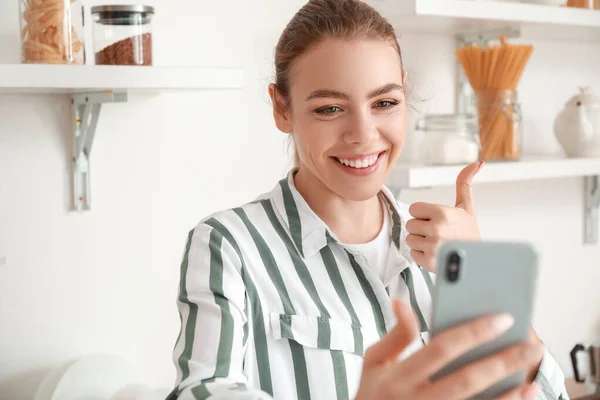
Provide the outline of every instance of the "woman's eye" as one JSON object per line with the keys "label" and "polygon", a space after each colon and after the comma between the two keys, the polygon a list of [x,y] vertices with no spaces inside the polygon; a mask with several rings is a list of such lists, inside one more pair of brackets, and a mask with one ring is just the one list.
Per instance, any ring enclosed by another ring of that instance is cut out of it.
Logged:
{"label": "woman's eye", "polygon": [[315,112],[322,115],[332,115],[342,110],[341,109],[341,108],[337,106],[327,106],[329,107],[325,107],[317,109]]}
{"label": "woman's eye", "polygon": [[388,109],[393,107],[399,104],[398,102],[389,100],[384,100],[376,103],[376,107],[382,109]]}

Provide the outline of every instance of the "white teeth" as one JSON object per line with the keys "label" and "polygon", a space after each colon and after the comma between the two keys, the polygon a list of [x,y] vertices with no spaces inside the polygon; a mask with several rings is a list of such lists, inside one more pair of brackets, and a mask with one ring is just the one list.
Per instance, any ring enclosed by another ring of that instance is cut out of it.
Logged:
{"label": "white teeth", "polygon": [[377,161],[378,157],[378,155],[373,155],[362,159],[355,159],[351,160],[338,158],[337,160],[342,164],[348,166],[359,169],[366,168],[372,165]]}

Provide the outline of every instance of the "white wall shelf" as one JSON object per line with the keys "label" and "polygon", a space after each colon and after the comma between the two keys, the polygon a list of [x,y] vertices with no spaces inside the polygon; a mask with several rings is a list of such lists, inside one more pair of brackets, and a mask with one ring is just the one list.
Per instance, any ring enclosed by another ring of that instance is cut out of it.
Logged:
{"label": "white wall shelf", "polygon": [[[475,179],[474,183],[488,183],[572,177],[580,177],[600,175],[600,159],[590,158],[554,158],[534,157],[515,162],[488,162]],[[427,188],[439,186],[450,186],[455,184],[457,175],[466,165],[446,166],[434,166],[415,163],[398,163],[389,176],[388,185],[397,189],[412,189]]]}
{"label": "white wall shelf", "polygon": [[[585,182],[584,195],[585,223],[584,243],[595,244],[599,241],[600,195],[600,158],[546,158],[538,157],[536,158],[525,158],[520,161],[506,162],[488,162],[474,180],[474,184],[532,180],[577,177],[583,177]],[[397,193],[405,189],[419,189],[455,185],[458,173],[467,165],[443,166],[435,166],[412,163],[398,163],[390,175],[386,184]]]}
{"label": "white wall shelf", "polygon": [[[430,33],[453,36],[458,48],[472,42],[482,46],[502,36],[513,38],[517,37],[527,40],[538,39],[559,41],[600,42],[600,11],[541,4],[546,0],[366,0],[383,14],[394,26],[398,34],[409,33]],[[599,242],[600,192],[600,160],[592,159],[526,159],[519,162],[505,163],[491,163],[477,176],[477,182],[497,182],[536,179],[544,179],[581,176],[585,180],[585,223],[584,242],[594,244]],[[398,193],[404,189],[411,189],[453,185],[462,166],[441,167],[412,164],[399,164],[391,173],[387,185]],[[458,68],[456,112],[465,112],[464,104],[472,104],[472,90],[463,72]]]}
{"label": "white wall shelf", "polygon": [[0,95],[25,94],[61,94],[69,97],[73,106],[72,115],[73,122],[72,161],[73,176],[72,181],[72,208],[77,211],[89,210],[91,206],[90,155],[102,104],[127,102],[129,93],[144,93],[151,94],[175,91],[235,89],[242,88],[244,83],[242,69],[220,68],[125,66],[53,65],[29,64],[0,64]]}
{"label": "white wall shelf", "polygon": [[243,70],[231,68],[162,67],[132,66],[89,66],[55,65],[11,64],[0,64],[0,94],[23,93],[62,93],[66,94],[106,90],[137,92],[157,92],[179,90],[235,89],[243,87]]}
{"label": "white wall shelf", "polygon": [[372,5],[376,7],[393,22],[399,33],[408,32],[439,33],[455,34],[469,32],[489,31],[509,27],[518,29],[522,38],[596,41],[600,39],[600,10],[592,10],[537,4],[532,4],[534,0],[527,2],[492,0],[368,0]]}

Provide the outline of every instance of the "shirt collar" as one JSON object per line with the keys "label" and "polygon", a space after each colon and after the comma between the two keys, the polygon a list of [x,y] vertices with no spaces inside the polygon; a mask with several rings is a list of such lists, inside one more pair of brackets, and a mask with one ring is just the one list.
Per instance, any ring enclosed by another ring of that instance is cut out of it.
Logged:
{"label": "shirt collar", "polygon": [[[330,231],[326,224],[317,216],[297,190],[295,186],[293,177],[297,169],[291,169],[286,178],[281,180],[271,193],[270,198],[283,221],[297,249],[303,258],[307,258],[313,255],[331,243],[341,243],[334,233]],[[396,201],[392,193],[387,187],[383,186],[381,191],[391,217],[392,227],[391,231],[392,245],[391,252],[398,254],[402,259],[399,265],[403,268],[408,265],[410,251],[404,242],[405,234],[401,228],[405,225]]]}

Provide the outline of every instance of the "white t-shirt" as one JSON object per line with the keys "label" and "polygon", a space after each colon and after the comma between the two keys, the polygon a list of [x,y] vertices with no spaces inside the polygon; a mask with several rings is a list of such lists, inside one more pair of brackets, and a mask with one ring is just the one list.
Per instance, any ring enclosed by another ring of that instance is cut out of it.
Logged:
{"label": "white t-shirt", "polygon": [[348,247],[361,253],[366,259],[368,264],[375,274],[383,280],[385,276],[385,269],[390,246],[391,246],[391,222],[389,212],[385,204],[382,203],[384,214],[384,219],[382,227],[378,235],[370,242],[359,244],[345,245]]}

